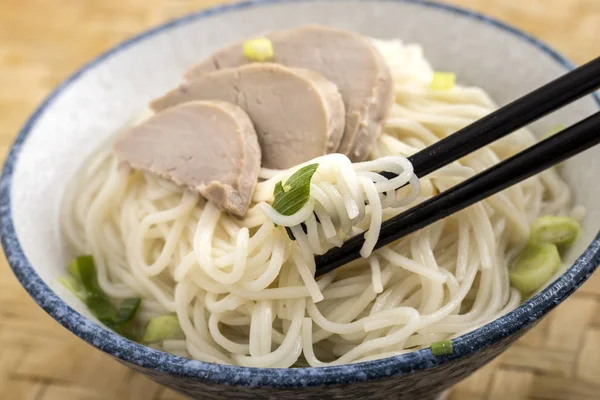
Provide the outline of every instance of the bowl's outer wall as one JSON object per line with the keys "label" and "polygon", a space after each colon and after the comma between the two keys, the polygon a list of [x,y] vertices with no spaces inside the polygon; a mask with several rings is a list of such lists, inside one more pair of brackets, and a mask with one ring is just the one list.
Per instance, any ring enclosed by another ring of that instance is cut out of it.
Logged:
{"label": "bowl's outer wall", "polygon": [[144,374],[158,382],[192,398],[216,400],[231,399],[249,400],[260,399],[289,400],[319,399],[338,400],[360,399],[415,400],[434,400],[438,394],[471,374],[507,349],[513,342],[537,324],[538,320],[533,324],[513,335],[508,336],[480,351],[457,359],[452,362],[426,369],[419,370],[401,375],[367,382],[316,387],[308,387],[301,390],[297,388],[253,388],[217,385],[204,379],[190,380],[173,379],[173,377],[126,362],[124,364]]}
{"label": "bowl's outer wall", "polygon": [[[560,57],[532,40],[481,16],[418,0],[396,1],[291,1],[267,0],[225,7],[188,17],[136,39],[100,58],[63,85],[28,123],[17,140],[4,168],[1,189],[2,242],[9,262],[24,287],[41,306],[63,325],[88,342],[166,385],[198,398],[303,398],[328,396],[334,398],[420,398],[426,393],[433,393],[463,378],[503,350],[580,285],[597,266],[600,245],[597,240],[583,253],[596,234],[600,221],[600,207],[595,207],[598,190],[593,176],[600,167],[598,148],[568,162],[564,172],[576,190],[577,200],[589,209],[582,237],[570,255],[584,254],[571,269],[546,291],[505,317],[454,341],[455,355],[447,358],[434,357],[428,349],[389,359],[340,367],[284,370],[235,368],[198,362],[177,357],[134,344],[80,316],[73,309],[93,320],[84,306],[55,282],[62,275],[68,258],[58,227],[59,204],[67,181],[83,160],[113,132],[136,116],[143,104],[178,84],[185,69],[225,43],[264,31],[315,22],[352,29],[375,37],[388,38],[400,37],[406,42],[419,41],[436,69],[456,71],[460,81],[484,87],[501,105],[565,72],[567,65]],[[596,111],[598,105],[588,97],[535,124],[538,132],[546,131],[559,122],[568,125]]]}

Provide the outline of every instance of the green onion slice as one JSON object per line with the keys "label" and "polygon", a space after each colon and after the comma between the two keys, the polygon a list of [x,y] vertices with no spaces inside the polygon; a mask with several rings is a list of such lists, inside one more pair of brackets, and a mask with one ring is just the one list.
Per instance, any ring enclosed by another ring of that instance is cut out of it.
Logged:
{"label": "green onion slice", "polygon": [[281,181],[276,184],[274,190],[274,200],[272,206],[276,211],[283,215],[289,216],[297,212],[306,204],[310,197],[310,185],[312,177],[318,168],[318,164],[314,163],[303,167],[297,171],[283,184]]}
{"label": "green onion slice", "polygon": [[91,295],[86,298],[86,304],[88,308],[96,317],[99,320],[103,323],[112,328],[116,318],[117,312],[114,306],[106,296],[102,296],[94,294]]}
{"label": "green onion slice", "polygon": [[452,89],[455,85],[456,80],[456,76],[454,73],[446,72],[434,72],[431,83],[430,84],[430,88],[434,90],[447,90]]}
{"label": "green onion slice", "polygon": [[511,285],[516,288],[524,294],[530,294],[547,282],[550,278],[558,269],[561,263],[559,252],[555,244],[549,243],[530,243],[521,251],[517,258],[509,268],[509,274]]}
{"label": "green onion slice", "polygon": [[140,306],[141,302],[141,298],[127,298],[120,303],[119,308],[117,312],[115,323],[119,325],[128,323],[133,320]]}
{"label": "green onion slice", "polygon": [[182,336],[182,332],[176,315],[165,315],[157,317],[151,319],[145,329],[142,341],[145,343],[149,343],[158,342]]}
{"label": "green onion slice", "polygon": [[78,298],[83,301],[85,301],[85,295],[83,291],[83,287],[78,280],[71,276],[65,276],[57,278],[60,283],[69,291]]}
{"label": "green onion slice", "polygon": [[441,341],[435,342],[431,344],[431,348],[432,354],[436,356],[447,355],[451,355],[453,352],[453,345],[451,340],[443,340],[445,341]]}
{"label": "green onion slice", "polygon": [[125,337],[132,340],[138,341],[139,338],[135,335],[134,328],[130,325],[136,315],[141,303],[141,298],[129,298],[122,301],[117,309],[111,300],[104,292],[101,288],[98,282],[96,266],[93,257],[89,255],[78,257],[69,265],[68,270],[70,275],[59,279],[62,284],[70,290],[84,302],[92,314],[100,321],[108,327]]}
{"label": "green onion slice", "polygon": [[581,229],[579,222],[571,217],[543,216],[533,221],[531,225],[530,241],[536,243],[550,243],[560,245],[570,245],[577,237]]}
{"label": "green onion slice", "polygon": [[92,256],[82,256],[76,258],[69,268],[69,271],[74,278],[79,280],[88,295],[98,295],[102,293],[97,281],[97,274],[95,264]]}
{"label": "green onion slice", "polygon": [[554,125],[543,137],[543,139],[546,139],[552,136],[565,129],[566,128],[565,125],[561,124],[556,124],[558,125]]}
{"label": "green onion slice", "polygon": [[263,62],[272,60],[274,56],[274,52],[273,45],[270,39],[266,38],[253,38],[245,41],[243,45],[243,50],[244,54],[250,61],[254,61]]}

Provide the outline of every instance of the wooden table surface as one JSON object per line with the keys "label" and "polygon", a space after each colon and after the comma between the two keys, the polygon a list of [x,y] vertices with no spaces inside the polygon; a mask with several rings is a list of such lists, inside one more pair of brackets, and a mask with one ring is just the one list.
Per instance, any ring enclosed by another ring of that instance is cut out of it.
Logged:
{"label": "wooden table surface", "polygon": [[[27,117],[52,88],[83,63],[126,38],[160,22],[220,2],[210,0],[0,0],[0,155],[3,159],[18,130]],[[34,303],[21,287],[2,258],[0,262],[0,399],[14,400],[131,399],[181,399],[178,395],[129,370],[83,342],[57,324]],[[557,309],[535,329],[499,358],[453,389],[451,399],[600,399],[600,273],[598,273],[574,295]],[[579,64],[600,55],[600,0],[446,0],[497,17],[541,38]]]}

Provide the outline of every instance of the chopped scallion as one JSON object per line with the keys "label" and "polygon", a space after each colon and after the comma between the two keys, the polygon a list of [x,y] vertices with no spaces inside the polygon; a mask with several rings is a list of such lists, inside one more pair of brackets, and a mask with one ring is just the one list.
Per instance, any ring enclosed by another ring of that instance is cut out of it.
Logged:
{"label": "chopped scallion", "polygon": [[509,274],[511,285],[516,288],[524,294],[530,294],[547,282],[550,278],[558,269],[561,263],[560,256],[556,245],[549,243],[529,243],[520,253],[509,269]]}
{"label": "chopped scallion", "polygon": [[95,269],[93,257],[89,255],[85,256],[81,256],[72,261],[68,268],[68,272],[72,277],[81,282],[82,278],[80,273],[80,269],[85,268],[89,268],[90,264]]}
{"label": "chopped scallion", "polygon": [[444,72],[434,72],[430,86],[431,89],[436,90],[447,90],[452,89],[455,85],[456,80],[456,76],[454,73]]}
{"label": "chopped scallion", "polygon": [[132,322],[138,310],[141,303],[141,298],[130,298],[123,300],[117,308],[101,288],[98,282],[96,267],[92,256],[82,256],[76,258],[70,265],[68,269],[70,276],[59,279],[61,283],[70,290],[84,302],[90,311],[97,319],[116,332],[132,340],[139,340],[130,323]]}
{"label": "chopped scallion", "polygon": [[318,168],[318,164],[311,164],[301,168],[290,177],[285,184],[279,182],[275,185],[274,192],[274,199],[272,207],[281,214],[287,216],[292,215],[300,210],[310,198],[310,185],[312,177]]}
{"label": "chopped scallion", "polygon": [[118,309],[115,323],[118,325],[127,323],[133,320],[141,304],[141,298],[127,298],[120,303]]}
{"label": "chopped scallion", "polygon": [[105,295],[95,293],[88,296],[86,300],[86,304],[89,310],[103,323],[107,325],[111,325],[115,323],[117,312],[115,307]]}
{"label": "chopped scallion", "polygon": [[182,332],[176,315],[165,315],[153,318],[152,318],[145,329],[142,341],[145,343],[149,343],[158,342],[169,339],[176,338],[182,335]]}
{"label": "chopped scallion", "polygon": [[435,342],[431,344],[431,348],[432,354],[436,356],[447,355],[451,355],[453,352],[453,345],[451,340],[443,340],[445,341],[441,341]]}
{"label": "chopped scallion", "polygon": [[76,258],[74,262],[71,265],[69,271],[74,278],[79,280],[83,286],[84,290],[90,295],[100,294],[101,290],[98,284],[95,264],[92,256],[82,256]]}
{"label": "chopped scallion", "polygon": [[573,218],[564,216],[542,216],[533,221],[531,225],[531,229],[530,240],[535,243],[550,243],[558,245],[568,245],[574,241],[579,234],[581,228],[579,222]]}
{"label": "chopped scallion", "polygon": [[250,61],[264,62],[272,60],[274,56],[274,52],[272,43],[269,39],[265,38],[256,38],[244,41],[243,48],[244,54]]}
{"label": "chopped scallion", "polygon": [[281,181],[280,181],[275,184],[273,195],[274,193],[274,198],[277,198],[285,194],[285,189],[284,191],[283,185]]}
{"label": "chopped scallion", "polygon": [[66,276],[62,277],[59,277],[58,280],[64,287],[81,300],[85,300],[85,296],[82,286],[78,280],[71,276]]}
{"label": "chopped scallion", "polygon": [[543,139],[546,139],[565,129],[565,126],[562,124],[558,124],[554,126],[544,135]]}

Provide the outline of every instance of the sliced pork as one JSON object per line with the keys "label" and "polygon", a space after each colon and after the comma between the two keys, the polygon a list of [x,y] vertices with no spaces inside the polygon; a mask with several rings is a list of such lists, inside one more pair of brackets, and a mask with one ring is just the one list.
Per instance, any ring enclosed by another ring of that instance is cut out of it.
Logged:
{"label": "sliced pork", "polygon": [[225,211],[234,215],[243,216],[248,209],[261,166],[261,153],[256,132],[251,121],[246,113],[236,105],[221,101],[192,101],[175,106],[161,113],[150,117],[123,134],[114,145],[114,152],[119,159],[135,168],[151,172],[197,191],[204,197]]}
{"label": "sliced pork", "polygon": [[253,123],[257,133],[262,152],[262,165],[267,168],[284,169],[294,166],[311,159],[337,150],[344,130],[344,103],[336,86],[317,72],[268,63],[257,63],[202,74],[152,103],[151,107],[158,112],[188,101],[214,99],[234,103],[246,111]]}
{"label": "sliced pork", "polygon": [[[346,111],[345,131],[341,140],[338,152],[346,154],[354,161],[362,161],[368,156],[381,130],[381,126],[389,114],[393,99],[393,83],[389,68],[381,55],[365,37],[341,29],[319,26],[308,26],[289,30],[270,33],[265,36],[272,41],[274,52],[273,62],[288,66],[314,70],[336,84],[344,100]],[[249,63],[243,52],[243,42],[239,42],[215,53],[210,57],[186,72],[186,80],[193,81],[210,72],[224,68],[230,68]]]}

